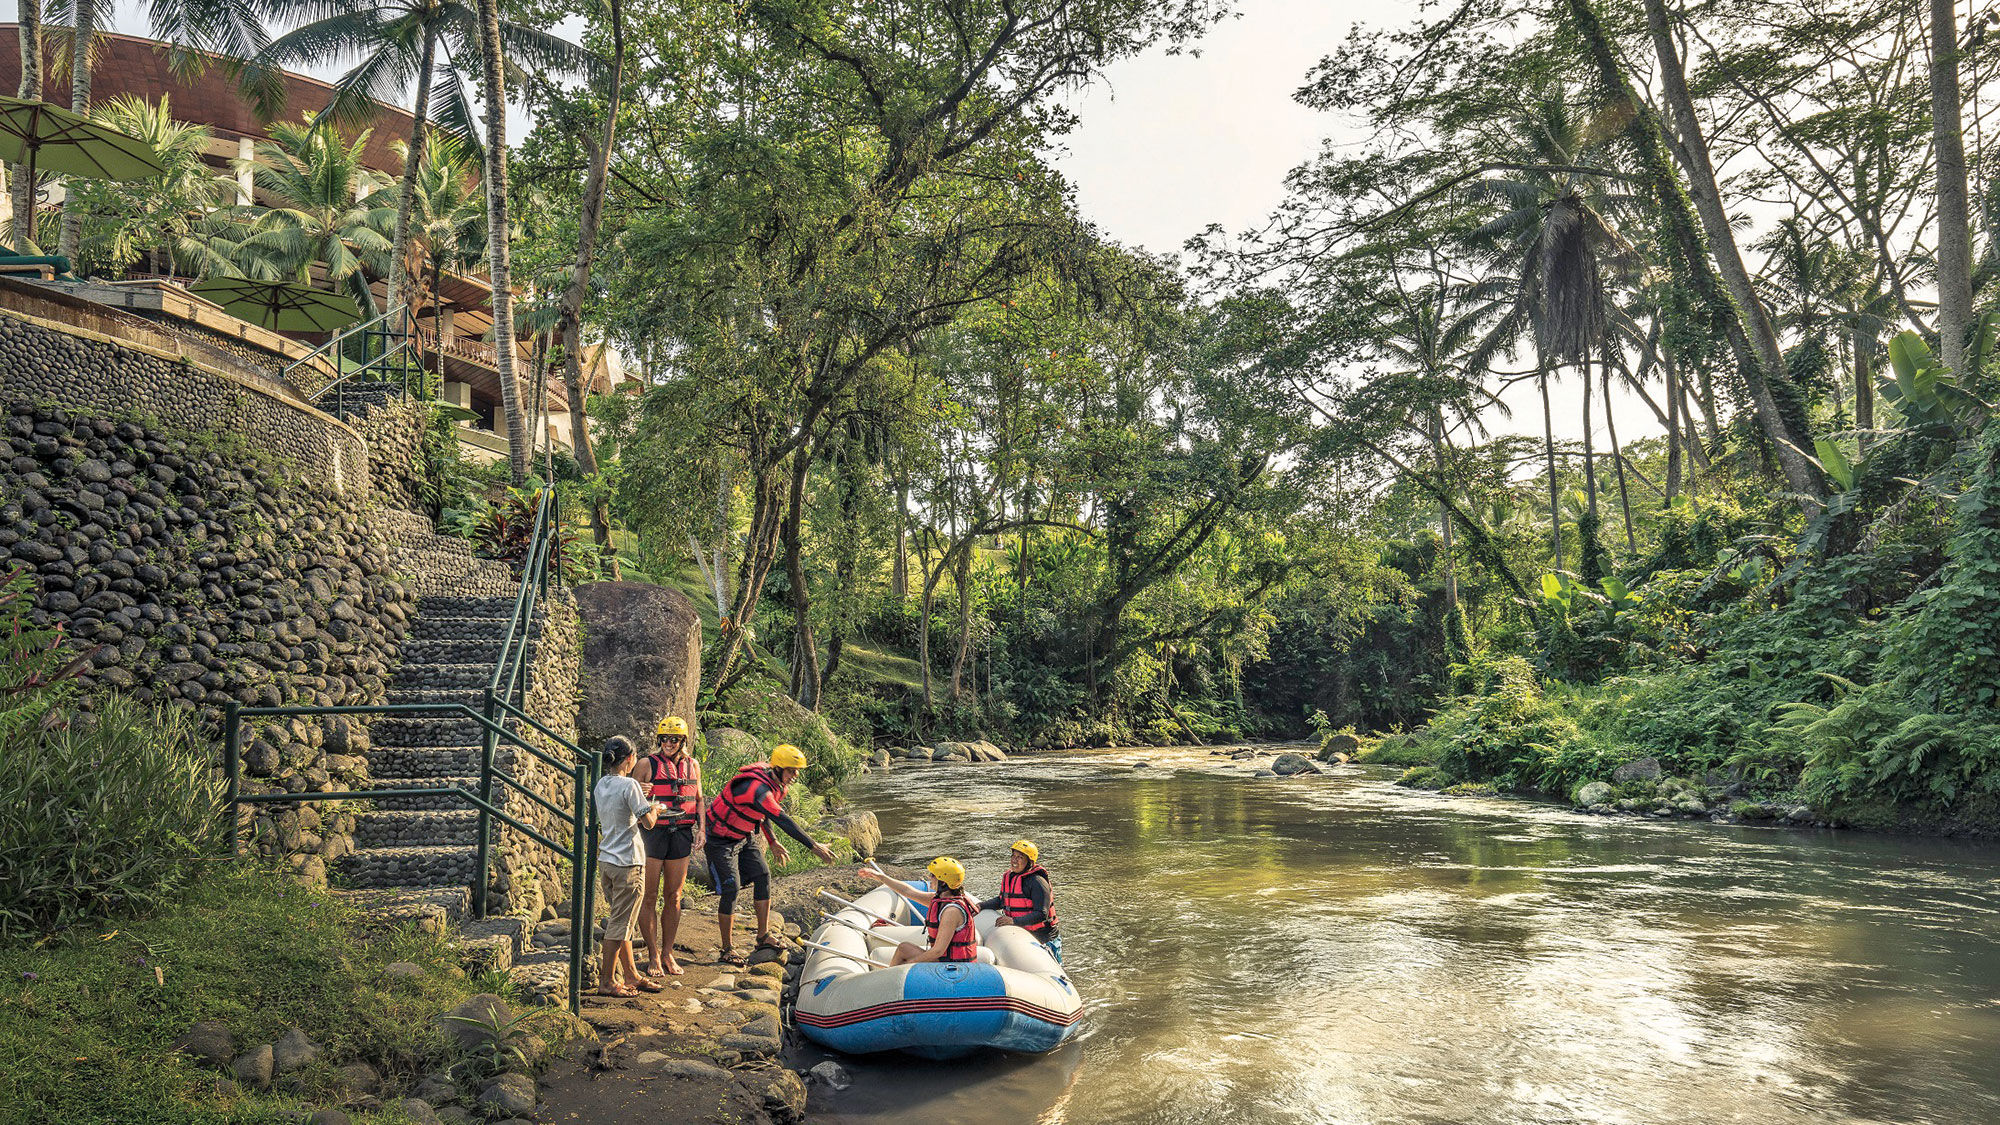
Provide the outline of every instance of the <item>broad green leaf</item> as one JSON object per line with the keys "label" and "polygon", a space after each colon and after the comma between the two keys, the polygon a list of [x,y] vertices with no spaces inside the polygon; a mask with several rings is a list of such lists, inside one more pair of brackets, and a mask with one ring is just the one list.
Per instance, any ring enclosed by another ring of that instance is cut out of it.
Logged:
{"label": "broad green leaf", "polygon": [[1854,465],[1834,439],[1820,438],[1814,441],[1816,454],[1827,476],[1843,491],[1853,489],[1856,473]]}

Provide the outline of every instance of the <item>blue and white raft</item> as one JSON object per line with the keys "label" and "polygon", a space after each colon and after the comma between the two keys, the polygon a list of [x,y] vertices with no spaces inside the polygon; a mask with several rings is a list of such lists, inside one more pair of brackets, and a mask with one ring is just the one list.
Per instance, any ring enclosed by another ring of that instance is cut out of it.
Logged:
{"label": "blue and white raft", "polygon": [[987,1048],[1037,1054],[1056,1048],[1077,1029],[1082,1002],[1063,969],[1040,942],[1018,926],[996,926],[997,914],[983,911],[975,921],[981,945],[977,962],[915,964],[884,968],[900,941],[924,942],[921,916],[913,905],[887,887],[878,887],[851,903],[826,895],[842,905],[812,936],[793,1012],[793,1023],[804,1036],[828,1048],[856,1055],[896,1050],[932,1059],[956,1058]]}

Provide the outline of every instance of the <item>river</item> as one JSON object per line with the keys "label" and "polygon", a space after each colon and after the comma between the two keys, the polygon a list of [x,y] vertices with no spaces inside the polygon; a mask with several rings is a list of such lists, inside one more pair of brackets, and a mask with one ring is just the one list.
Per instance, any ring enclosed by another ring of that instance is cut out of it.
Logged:
{"label": "river", "polygon": [[1394,788],[1390,771],[1352,768],[1330,777],[1254,781],[1198,748],[1036,756],[1001,765],[908,767],[859,779],[850,795],[881,818],[884,856],[918,865],[943,852],[965,861],[976,893],[992,895],[1012,840],[1033,837],[1056,878],[1068,969],[1090,1006],[1078,1038],[1045,1058],[992,1057],[948,1064],[886,1058],[844,1060],[857,1081],[813,1118],[821,1125],[1040,1123],[1485,1123],[1818,1122],[1976,1125],[2000,1119],[2000,848],[1947,841],[1590,817],[1527,801],[1441,797]]}

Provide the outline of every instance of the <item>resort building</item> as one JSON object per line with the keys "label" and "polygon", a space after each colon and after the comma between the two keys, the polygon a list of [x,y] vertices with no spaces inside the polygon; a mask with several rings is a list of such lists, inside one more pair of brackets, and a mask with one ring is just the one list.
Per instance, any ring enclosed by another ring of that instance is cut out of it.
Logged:
{"label": "resort building", "polygon": [[[426,277],[408,285],[416,329],[413,342],[425,370],[435,373],[441,401],[464,408],[474,416],[459,423],[461,448],[474,459],[503,459],[508,453],[507,429],[492,342],[491,284],[482,272],[445,273],[433,290]],[[165,98],[175,119],[208,128],[207,162],[237,183],[240,201],[254,201],[252,166],[269,129],[219,64],[192,78],[174,72],[166,44],[147,38],[110,33],[104,36],[92,71],[93,101],[100,102],[127,95],[155,102]],[[66,286],[70,294],[145,318],[170,335],[220,345],[237,354],[254,353],[309,399],[331,382],[331,371],[308,372],[299,363],[324,337],[302,336],[292,339],[239,322],[185,287],[194,280],[136,270],[105,283]],[[571,445],[571,424],[560,370],[541,361],[536,340],[523,338],[515,351],[524,411],[533,412],[529,432],[541,448],[567,450]],[[394,183],[402,172],[396,143],[409,137],[412,115],[398,107],[382,107],[373,123],[361,156],[365,167]],[[333,93],[331,84],[298,74],[284,73],[285,117],[295,120],[325,108]],[[630,384],[613,350],[594,345],[586,356],[585,371],[590,393],[603,393]],[[0,24],[0,89],[12,93],[20,81],[18,24]],[[58,74],[54,37],[46,46],[45,76]],[[11,194],[0,192],[0,228],[11,218]],[[386,286],[379,278],[372,286],[379,305],[386,295]],[[538,370],[546,373],[539,386],[533,376]]]}

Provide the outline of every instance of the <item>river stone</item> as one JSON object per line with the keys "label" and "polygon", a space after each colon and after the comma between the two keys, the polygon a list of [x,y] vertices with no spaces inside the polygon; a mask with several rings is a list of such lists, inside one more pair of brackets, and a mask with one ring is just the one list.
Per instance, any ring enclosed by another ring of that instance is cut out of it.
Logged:
{"label": "river stone", "polygon": [[382,1081],[379,1072],[370,1064],[358,1061],[342,1065],[338,1068],[339,1084],[348,1091],[360,1094],[374,1094],[380,1090]]}
{"label": "river stone", "polygon": [[1281,776],[1289,776],[1304,773],[1317,772],[1311,760],[1294,753],[1286,753],[1278,756],[1273,762],[1271,768],[1272,772]]}
{"label": "river stone", "polygon": [[853,1079],[847,1070],[836,1061],[828,1059],[810,1068],[807,1073],[808,1080],[824,1085],[836,1091],[848,1089],[853,1083]]}
{"label": "river stone", "polygon": [[804,1083],[797,1074],[788,1069],[778,1069],[757,1080],[754,1087],[761,1093],[766,1108],[778,1121],[793,1122],[802,1120],[809,1095]]}
{"label": "river stone", "polygon": [[1658,781],[1664,772],[1657,758],[1648,756],[1623,764],[1615,769],[1612,776],[1613,782],[1624,783],[1639,780]]}
{"label": "river stone", "polygon": [[323,1108],[313,1112],[310,1116],[305,1119],[305,1125],[351,1125],[351,1119],[343,1111],[333,1108]]}
{"label": "river stone", "polygon": [[1590,807],[1609,802],[1616,793],[1612,785],[1602,781],[1592,781],[1579,788],[1576,794],[1575,803],[1581,807]]}
{"label": "river stone", "polygon": [[603,581],[573,587],[583,630],[580,682],[585,686],[577,724],[587,746],[619,734],[648,749],[655,744],[655,726],[662,717],[678,714],[693,723],[699,674],[700,619],[692,602],[684,594],[665,586],[625,581]]}
{"label": "river stone", "polygon": [[532,1078],[524,1074],[510,1072],[501,1075],[489,1082],[479,1093],[478,1102],[501,1115],[516,1116],[531,1112],[536,1104],[535,1082]]}
{"label": "river stone", "polygon": [[438,1021],[441,1031],[463,1051],[477,1050],[494,1039],[496,1028],[506,1026],[514,1017],[506,1002],[495,994],[478,994],[469,998],[454,1008]]}
{"label": "river stone", "polygon": [[384,968],[383,973],[384,978],[391,981],[403,981],[420,979],[425,976],[425,969],[419,964],[406,961],[392,962]]}
{"label": "river stone", "polygon": [[435,1109],[426,1101],[414,1097],[399,1100],[391,1103],[396,1108],[415,1125],[440,1125],[440,1119]]}
{"label": "river stone", "polygon": [[1269,769],[1257,769],[1252,776],[1256,778],[1274,778],[1280,775]]}
{"label": "river stone", "polygon": [[260,1089],[268,1087],[272,1081],[274,1065],[272,1045],[264,1044],[252,1048],[233,1060],[231,1070],[236,1080],[245,1085]]}
{"label": "river stone", "polygon": [[665,1058],[656,1063],[655,1073],[664,1078],[706,1081],[727,1081],[730,1077],[729,1072],[714,1064],[703,1060],[679,1058]]}
{"label": "river stone", "polygon": [[272,1045],[275,1073],[281,1075],[292,1073],[317,1061],[321,1053],[320,1048],[309,1040],[303,1031],[295,1027],[290,1029]]}
{"label": "river stone", "polygon": [[441,1105],[455,1101],[459,1094],[456,1086],[449,1076],[441,1072],[433,1072],[422,1079],[412,1092],[414,1100],[421,1100],[434,1106]]}
{"label": "river stone", "polygon": [[1359,749],[1359,740],[1353,735],[1345,733],[1336,733],[1328,736],[1323,744],[1318,756],[1322,761],[1343,763]]}
{"label": "river stone", "polygon": [[745,1057],[760,1058],[776,1052],[780,1045],[779,1040],[773,1038],[736,1033],[722,1035],[717,1042],[722,1047],[739,1052]]}
{"label": "river stone", "polygon": [[172,1044],[173,1049],[190,1055],[213,1067],[227,1068],[234,1055],[231,1034],[227,1025],[221,1021],[209,1020],[195,1023]]}
{"label": "river stone", "polygon": [[845,837],[853,846],[858,857],[865,858],[874,857],[882,842],[882,835],[877,818],[872,811],[855,811],[826,819],[822,823],[830,832]]}

